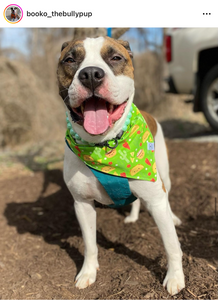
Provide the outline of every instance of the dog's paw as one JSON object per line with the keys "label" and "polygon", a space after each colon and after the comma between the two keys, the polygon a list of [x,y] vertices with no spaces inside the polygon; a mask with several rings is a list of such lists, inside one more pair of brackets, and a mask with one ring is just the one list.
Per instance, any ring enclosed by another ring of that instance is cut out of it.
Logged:
{"label": "dog's paw", "polygon": [[83,289],[89,286],[95,282],[96,280],[97,268],[89,267],[83,267],[77,276],[75,281],[76,283],[76,287],[80,289]]}
{"label": "dog's paw", "polygon": [[179,293],[185,286],[184,275],[182,271],[178,274],[178,272],[173,276],[167,273],[167,274],[164,280],[163,285],[165,287],[167,287],[167,290],[170,295],[175,295]]}
{"label": "dog's paw", "polygon": [[133,223],[137,221],[138,219],[138,217],[129,215],[130,216],[128,216],[124,219],[124,223]]}
{"label": "dog's paw", "polygon": [[82,274],[78,277],[77,275],[76,280],[76,287],[80,289],[83,289],[89,286],[95,282],[96,280],[96,272],[91,272],[93,273],[88,273]]}
{"label": "dog's paw", "polygon": [[175,214],[172,214],[172,216],[173,222],[175,226],[179,226],[183,223],[182,222]]}

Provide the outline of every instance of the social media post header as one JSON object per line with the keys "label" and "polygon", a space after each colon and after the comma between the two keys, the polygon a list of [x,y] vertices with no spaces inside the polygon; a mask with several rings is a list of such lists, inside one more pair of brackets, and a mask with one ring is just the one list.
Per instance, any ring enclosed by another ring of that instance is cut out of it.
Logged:
{"label": "social media post header", "polygon": [[112,0],[106,2],[97,0],[91,1],[86,0],[82,1],[67,1],[58,2],[40,1],[34,2],[30,1],[16,0],[16,4],[3,0],[0,5],[2,16],[0,23],[0,27],[10,27],[10,26],[35,28],[36,27],[90,27],[218,27],[218,4],[217,0],[206,1],[188,0],[179,1],[171,0],[138,0],[134,2]]}

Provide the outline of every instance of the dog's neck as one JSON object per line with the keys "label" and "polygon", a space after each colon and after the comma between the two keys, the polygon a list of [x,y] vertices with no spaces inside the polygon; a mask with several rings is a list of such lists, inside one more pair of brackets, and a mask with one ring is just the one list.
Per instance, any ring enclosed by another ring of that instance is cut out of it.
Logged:
{"label": "dog's neck", "polygon": [[[75,132],[84,140],[90,143],[96,143],[94,144],[100,143],[111,140],[117,137],[118,133],[119,134],[122,129],[123,125],[124,125],[128,114],[131,108],[131,106],[133,102],[134,96],[134,92],[133,92],[129,99],[126,107],[124,112],[122,116],[114,125],[105,135],[91,135],[84,130],[83,126],[80,125],[76,123],[71,122],[72,127]],[[68,114],[70,115],[70,111],[67,109]]]}

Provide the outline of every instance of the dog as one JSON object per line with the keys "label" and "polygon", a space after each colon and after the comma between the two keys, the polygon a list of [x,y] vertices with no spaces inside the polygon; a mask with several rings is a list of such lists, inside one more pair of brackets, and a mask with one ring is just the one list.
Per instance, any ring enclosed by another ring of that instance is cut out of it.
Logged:
{"label": "dog", "polygon": [[[75,212],[81,229],[85,247],[83,266],[76,278],[76,287],[83,289],[96,282],[96,274],[99,267],[98,260],[98,251],[96,241],[96,213],[94,200],[105,205],[114,205],[111,194],[118,189],[119,180],[124,179],[126,185],[123,191],[121,182],[121,196],[127,191],[128,202],[132,196],[138,199],[133,206],[137,212],[140,201],[145,205],[156,223],[161,234],[168,261],[168,269],[163,284],[171,295],[175,295],[185,287],[184,277],[182,265],[182,253],[175,228],[174,223],[178,225],[181,221],[172,213],[168,199],[168,192],[170,188],[169,167],[166,146],[160,124],[150,115],[144,112],[140,113],[133,103],[134,95],[134,70],[132,60],[133,56],[128,42],[107,37],[97,37],[63,43],[58,64],[57,74],[59,89],[59,93],[63,100],[66,108],[68,132],[66,139],[64,166],[64,180],[74,199]],[[122,164],[127,164],[125,171],[117,170],[114,166],[115,162],[111,161],[115,151],[118,156],[117,168]],[[102,173],[92,170],[93,165],[109,177],[105,180],[106,188],[100,181]],[[142,139],[138,141],[140,149],[130,150],[129,142],[136,142],[138,138]],[[97,158],[103,151],[105,155],[105,160],[109,160],[109,165],[102,167],[102,159]],[[108,188],[107,182],[114,179],[113,186]],[[135,114],[134,122],[142,122],[132,125],[132,114]],[[141,173],[149,178],[141,181]],[[86,149],[92,149],[88,154],[82,155]],[[145,151],[151,155],[149,159],[144,156]],[[133,161],[138,164],[132,169],[131,165]],[[92,153],[96,153],[96,163],[93,159]],[[149,132],[142,133],[142,128]],[[120,176],[113,176],[120,171]],[[121,140],[121,151],[118,148]],[[128,140],[122,136],[128,135]],[[149,173],[146,166],[150,167]],[[128,178],[127,173],[132,175]]]}
{"label": "dog", "polygon": [[11,8],[11,20],[14,21],[15,21],[16,16],[14,8]]}

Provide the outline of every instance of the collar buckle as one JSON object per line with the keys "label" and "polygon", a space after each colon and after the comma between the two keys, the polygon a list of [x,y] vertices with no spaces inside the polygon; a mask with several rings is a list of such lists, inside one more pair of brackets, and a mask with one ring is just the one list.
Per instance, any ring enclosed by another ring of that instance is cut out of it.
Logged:
{"label": "collar buckle", "polygon": [[115,143],[115,146],[110,146],[108,142],[109,141],[107,141],[100,143],[96,144],[96,146],[104,147],[105,146],[111,149],[115,149],[118,145],[118,141],[122,136],[124,132],[122,129],[117,136],[110,141],[115,141],[116,145]]}
{"label": "collar buckle", "polygon": [[116,146],[110,146],[108,142],[106,142],[106,146],[111,149],[115,149],[118,145],[118,139],[116,138],[112,139],[114,140],[116,144],[114,145]]}

